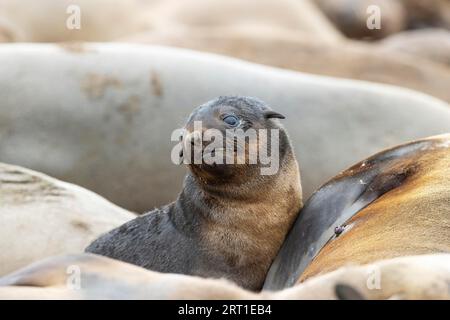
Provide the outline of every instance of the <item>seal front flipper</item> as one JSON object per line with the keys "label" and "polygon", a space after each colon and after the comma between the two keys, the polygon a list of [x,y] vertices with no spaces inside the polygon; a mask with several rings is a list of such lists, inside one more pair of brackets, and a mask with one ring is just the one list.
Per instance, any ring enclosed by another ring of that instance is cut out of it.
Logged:
{"label": "seal front flipper", "polygon": [[264,289],[271,290],[276,290],[288,287],[295,284],[303,272],[326,244],[332,239],[346,231],[345,223],[361,210],[388,192],[404,184],[417,170],[416,158],[428,150],[432,150],[437,142],[432,139],[426,139],[390,149],[377,154],[363,161],[344,171],[324,185],[311,196],[300,213],[270,269],[265,280]]}

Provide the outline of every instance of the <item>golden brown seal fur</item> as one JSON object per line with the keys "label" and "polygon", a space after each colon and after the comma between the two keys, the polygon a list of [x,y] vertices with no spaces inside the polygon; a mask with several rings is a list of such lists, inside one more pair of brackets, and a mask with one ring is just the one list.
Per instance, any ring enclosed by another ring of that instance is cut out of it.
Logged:
{"label": "golden brown seal fur", "polygon": [[[398,158],[380,173],[383,179],[388,179],[393,176],[400,176],[403,180],[397,187],[383,195],[358,213],[345,223],[344,232],[330,241],[315,258],[301,276],[300,281],[318,274],[334,270],[350,262],[363,264],[382,259],[387,259],[400,256],[446,252],[450,253],[450,134],[415,142],[421,145],[420,149],[410,155],[402,156],[402,146],[398,148],[399,153],[393,157]],[[340,174],[336,179],[341,179],[354,174],[359,170],[366,170],[363,165],[370,166],[371,158],[354,166]],[[373,156],[374,161],[384,153]]]}
{"label": "golden brown seal fur", "polygon": [[364,264],[383,259],[390,259],[398,256],[450,252],[450,179],[450,133],[412,142],[389,149],[374,155],[346,170],[319,188],[306,202],[269,271],[264,285],[265,289],[281,289],[322,273],[331,271],[350,263]]}

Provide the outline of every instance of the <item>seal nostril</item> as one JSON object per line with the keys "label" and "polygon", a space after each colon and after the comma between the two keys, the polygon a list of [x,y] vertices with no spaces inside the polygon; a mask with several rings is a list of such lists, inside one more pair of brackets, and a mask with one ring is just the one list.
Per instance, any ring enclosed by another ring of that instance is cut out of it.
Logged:
{"label": "seal nostril", "polygon": [[198,132],[194,131],[195,132],[189,133],[186,137],[186,143],[189,144],[189,143],[193,146],[202,142],[202,134]]}

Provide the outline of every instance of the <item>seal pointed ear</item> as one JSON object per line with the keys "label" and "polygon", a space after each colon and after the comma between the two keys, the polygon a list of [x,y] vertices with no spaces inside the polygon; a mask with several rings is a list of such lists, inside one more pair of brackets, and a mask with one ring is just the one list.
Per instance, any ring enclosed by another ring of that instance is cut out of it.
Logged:
{"label": "seal pointed ear", "polygon": [[281,114],[271,110],[269,110],[264,112],[264,117],[267,119],[272,118],[285,119],[285,116]]}

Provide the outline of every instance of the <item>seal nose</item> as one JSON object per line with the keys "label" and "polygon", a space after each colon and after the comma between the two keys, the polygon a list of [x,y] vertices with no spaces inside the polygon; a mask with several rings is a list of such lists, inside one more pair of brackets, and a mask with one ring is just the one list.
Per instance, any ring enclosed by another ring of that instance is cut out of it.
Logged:
{"label": "seal nose", "polygon": [[187,145],[189,143],[193,146],[197,144],[201,144],[202,142],[202,133],[198,131],[192,131],[194,132],[190,132],[186,137],[186,141]]}

